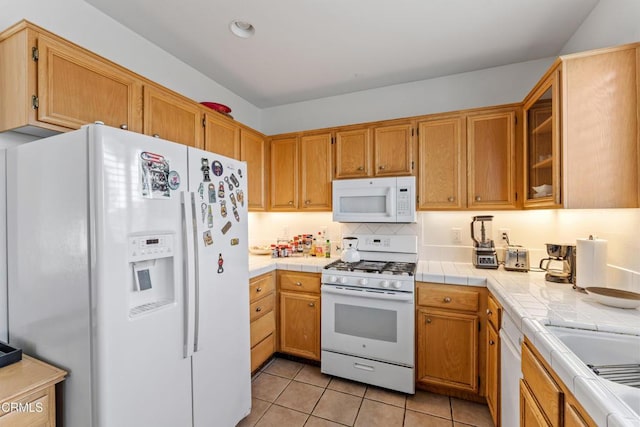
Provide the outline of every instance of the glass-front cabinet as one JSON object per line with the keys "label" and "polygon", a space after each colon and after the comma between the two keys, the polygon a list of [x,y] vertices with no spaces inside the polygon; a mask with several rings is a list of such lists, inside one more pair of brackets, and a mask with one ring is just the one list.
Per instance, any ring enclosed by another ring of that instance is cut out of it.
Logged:
{"label": "glass-front cabinet", "polygon": [[554,207],[561,204],[561,151],[560,138],[559,69],[555,69],[552,73],[535,88],[525,102],[523,110],[524,120],[525,143],[524,155],[525,175],[524,179],[525,191],[524,207]]}

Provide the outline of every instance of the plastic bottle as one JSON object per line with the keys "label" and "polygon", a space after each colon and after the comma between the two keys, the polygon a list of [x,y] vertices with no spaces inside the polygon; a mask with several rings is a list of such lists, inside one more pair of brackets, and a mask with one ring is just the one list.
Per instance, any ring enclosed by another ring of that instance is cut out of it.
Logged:
{"label": "plastic bottle", "polygon": [[331,248],[331,244],[329,239],[326,240],[325,254],[325,258],[330,258]]}
{"label": "plastic bottle", "polygon": [[316,238],[314,237],[311,244],[310,253],[311,256],[316,256],[316,249],[317,245]]}

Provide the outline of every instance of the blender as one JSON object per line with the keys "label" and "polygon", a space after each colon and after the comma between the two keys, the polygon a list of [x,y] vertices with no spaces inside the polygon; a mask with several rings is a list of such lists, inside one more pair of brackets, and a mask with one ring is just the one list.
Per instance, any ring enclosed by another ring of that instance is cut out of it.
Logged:
{"label": "blender", "polygon": [[472,258],[473,265],[477,268],[490,269],[497,269],[498,265],[497,256],[493,239],[491,239],[492,233],[492,215],[484,215],[480,216],[474,216],[471,225],[471,237],[474,243]]}

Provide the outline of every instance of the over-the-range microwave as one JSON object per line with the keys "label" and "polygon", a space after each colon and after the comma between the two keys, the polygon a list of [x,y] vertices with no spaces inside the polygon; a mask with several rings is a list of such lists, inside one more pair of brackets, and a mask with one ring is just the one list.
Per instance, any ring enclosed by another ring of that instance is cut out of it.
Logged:
{"label": "over-the-range microwave", "polygon": [[369,178],[365,179],[333,180],[333,220],[339,222],[388,223],[409,223],[416,222],[416,186],[415,177]]}

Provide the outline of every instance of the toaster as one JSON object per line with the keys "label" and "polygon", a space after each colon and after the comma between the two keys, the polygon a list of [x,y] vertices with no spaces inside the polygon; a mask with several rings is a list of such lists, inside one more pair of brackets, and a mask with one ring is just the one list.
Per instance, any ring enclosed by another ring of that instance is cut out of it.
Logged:
{"label": "toaster", "polygon": [[520,271],[525,272],[529,271],[529,254],[528,249],[517,246],[508,246],[505,250],[505,260],[504,264],[505,270],[512,271]]}

